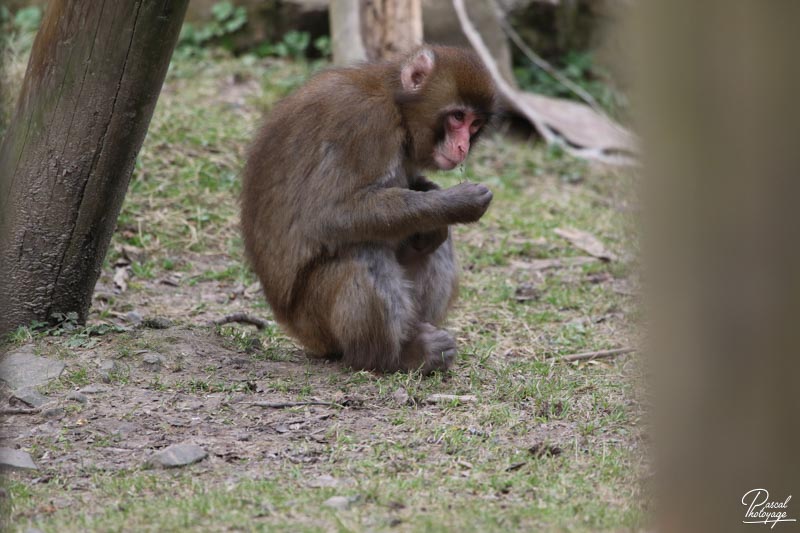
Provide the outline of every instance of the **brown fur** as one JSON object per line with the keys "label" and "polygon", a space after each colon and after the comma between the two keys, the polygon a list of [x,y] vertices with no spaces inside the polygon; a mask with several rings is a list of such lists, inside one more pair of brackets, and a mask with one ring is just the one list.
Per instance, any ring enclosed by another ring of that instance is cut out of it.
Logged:
{"label": "brown fur", "polygon": [[246,252],[278,321],[315,356],[341,355],[352,368],[384,371],[447,368],[456,354],[454,339],[439,327],[457,291],[457,270],[448,228],[450,224],[475,222],[484,214],[492,195],[482,184],[466,183],[444,190],[417,174],[420,169],[431,168],[433,148],[442,140],[442,109],[462,105],[488,116],[493,110],[494,94],[490,78],[473,54],[456,48],[428,47],[435,59],[419,90],[404,89],[400,74],[416,56],[412,54],[406,62],[375,64],[323,72],[274,107],[253,144],[244,172],[242,199],[242,226]]}

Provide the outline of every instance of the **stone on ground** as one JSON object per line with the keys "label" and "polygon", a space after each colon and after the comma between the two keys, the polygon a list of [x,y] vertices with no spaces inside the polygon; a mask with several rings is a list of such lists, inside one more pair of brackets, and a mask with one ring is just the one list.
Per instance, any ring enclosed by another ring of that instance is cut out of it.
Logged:
{"label": "stone on ground", "polygon": [[21,450],[6,448],[0,448],[0,470],[12,469],[21,470],[37,470],[37,467],[28,453]]}
{"label": "stone on ground", "polygon": [[172,445],[156,453],[147,460],[147,465],[154,468],[172,468],[186,466],[198,462],[207,457],[208,453],[202,448],[194,444],[184,443]]}
{"label": "stone on ground", "polygon": [[25,345],[7,354],[0,362],[0,378],[12,389],[18,389],[43,385],[60,376],[66,366],[63,362],[42,357],[35,355],[33,345]]}

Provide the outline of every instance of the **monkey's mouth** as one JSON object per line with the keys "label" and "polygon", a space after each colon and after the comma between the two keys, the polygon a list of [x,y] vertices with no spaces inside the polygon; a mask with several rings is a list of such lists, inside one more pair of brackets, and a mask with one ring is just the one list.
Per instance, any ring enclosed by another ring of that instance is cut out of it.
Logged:
{"label": "monkey's mouth", "polygon": [[438,151],[434,153],[434,160],[437,167],[441,170],[451,170],[461,163],[453,160]]}

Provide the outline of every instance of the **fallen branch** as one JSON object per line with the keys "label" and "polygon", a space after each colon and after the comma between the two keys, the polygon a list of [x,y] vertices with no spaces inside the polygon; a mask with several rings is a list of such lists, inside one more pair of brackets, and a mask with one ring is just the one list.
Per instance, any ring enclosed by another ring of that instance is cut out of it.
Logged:
{"label": "fallen branch", "polygon": [[36,414],[41,412],[40,408],[23,409],[19,408],[5,408],[0,410],[0,416],[13,415],[21,415]]}
{"label": "fallen branch", "polygon": [[618,348],[620,349],[603,350],[590,352],[578,353],[564,356],[557,358],[558,360],[568,362],[592,360],[602,358],[608,358],[633,352],[638,351],[633,348]]}
{"label": "fallen branch", "polygon": [[424,403],[429,404],[445,404],[457,402],[460,403],[475,403],[477,400],[476,396],[472,395],[463,395],[441,394],[432,394],[424,400]]}
{"label": "fallen branch", "polygon": [[287,402],[251,402],[247,405],[251,405],[261,407],[278,409],[305,406],[323,406],[339,408],[344,408],[344,406],[337,403],[313,400],[311,401]]}
{"label": "fallen branch", "polygon": [[230,323],[243,323],[253,325],[257,327],[257,329],[262,330],[270,325],[270,321],[265,320],[245,313],[236,313],[227,315],[222,318],[212,321],[212,325],[222,325]]}

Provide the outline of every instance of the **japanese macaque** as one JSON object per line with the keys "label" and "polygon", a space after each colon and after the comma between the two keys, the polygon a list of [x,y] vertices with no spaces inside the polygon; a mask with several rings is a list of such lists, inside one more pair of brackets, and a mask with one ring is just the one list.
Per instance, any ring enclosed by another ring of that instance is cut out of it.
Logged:
{"label": "japanese macaque", "polygon": [[419,370],[425,373],[449,368],[457,354],[455,339],[440,326],[457,294],[458,269],[448,226],[480,220],[493,196],[484,185],[466,182],[444,190],[420,174],[423,169],[451,170],[462,163],[494,110],[495,94],[490,75],[472,52],[452,47],[424,46],[400,61],[324,71],[274,107],[253,144],[244,170],[241,219],[246,253],[278,322],[313,356],[341,358],[349,367],[386,372]]}

